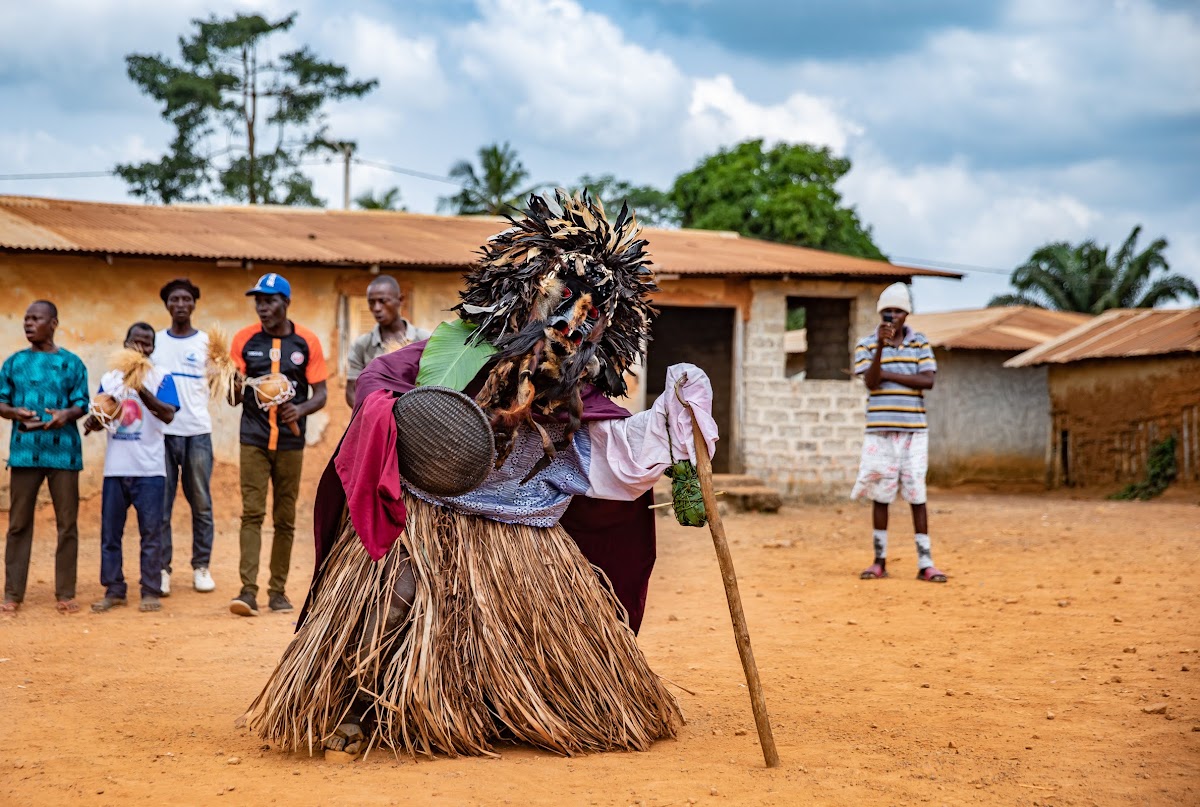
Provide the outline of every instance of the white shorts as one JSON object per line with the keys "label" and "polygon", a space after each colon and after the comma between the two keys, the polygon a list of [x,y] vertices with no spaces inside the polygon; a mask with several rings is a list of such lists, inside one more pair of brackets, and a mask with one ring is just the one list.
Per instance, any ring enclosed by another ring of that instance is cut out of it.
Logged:
{"label": "white shorts", "polygon": [[903,499],[912,504],[926,503],[926,476],[928,461],[928,432],[889,432],[866,433],[863,445],[859,473],[851,494],[854,499],[865,497],[881,503],[891,503],[899,490]]}

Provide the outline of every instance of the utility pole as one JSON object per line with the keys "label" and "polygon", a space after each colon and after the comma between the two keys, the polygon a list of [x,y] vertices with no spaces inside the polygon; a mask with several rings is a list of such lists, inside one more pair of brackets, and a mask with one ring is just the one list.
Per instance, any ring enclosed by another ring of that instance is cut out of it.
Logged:
{"label": "utility pole", "polygon": [[331,141],[322,139],[315,142],[319,146],[341,154],[343,161],[343,208],[349,211],[351,202],[350,189],[351,165],[357,145],[355,141]]}
{"label": "utility pole", "polygon": [[343,207],[346,211],[350,209],[350,187],[351,165],[352,157],[357,144],[352,141],[340,141],[337,145],[343,156],[344,163],[343,190]]}

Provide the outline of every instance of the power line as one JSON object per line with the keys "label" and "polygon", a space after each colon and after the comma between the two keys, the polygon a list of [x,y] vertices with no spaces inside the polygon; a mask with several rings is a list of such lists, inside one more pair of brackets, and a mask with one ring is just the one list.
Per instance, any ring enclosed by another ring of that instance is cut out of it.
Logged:
{"label": "power line", "polygon": [[63,172],[38,173],[16,174],[0,174],[0,180],[27,180],[73,178],[85,178],[109,176],[115,175],[115,171],[111,170],[103,171]]}
{"label": "power line", "polygon": [[388,170],[396,173],[453,185],[463,188],[463,184],[450,178],[442,176],[396,166],[387,163],[359,158],[353,158],[354,163]]}

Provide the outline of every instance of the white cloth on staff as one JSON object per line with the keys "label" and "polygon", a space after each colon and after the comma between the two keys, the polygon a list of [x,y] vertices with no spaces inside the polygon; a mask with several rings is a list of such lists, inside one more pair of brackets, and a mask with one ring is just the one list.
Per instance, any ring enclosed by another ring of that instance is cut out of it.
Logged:
{"label": "white cloth on staff", "polygon": [[[667,368],[665,391],[650,408],[627,418],[589,423],[592,453],[588,476],[590,497],[617,500],[632,500],[651,488],[672,462],[672,451],[675,461],[687,459],[696,462],[691,415],[676,396],[675,386],[678,379],[686,374],[687,380],[679,388],[679,395],[690,404],[704,438],[710,457],[714,455],[719,434],[712,416],[713,390],[709,379],[703,370],[693,364],[681,363]],[[668,420],[670,424],[670,442],[668,442]]]}

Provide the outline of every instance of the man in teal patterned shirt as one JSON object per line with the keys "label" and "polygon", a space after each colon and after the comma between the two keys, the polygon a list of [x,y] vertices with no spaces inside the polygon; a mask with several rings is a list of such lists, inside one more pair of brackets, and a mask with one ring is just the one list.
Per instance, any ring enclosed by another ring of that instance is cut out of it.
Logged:
{"label": "man in teal patterned shirt", "polygon": [[85,413],[88,402],[86,367],[78,357],[53,342],[58,323],[56,305],[42,299],[29,305],[24,317],[24,331],[30,347],[9,357],[0,369],[0,416],[13,421],[8,463],[11,470],[9,523],[5,552],[5,588],[0,613],[15,614],[24,598],[29,568],[36,501],[41,484],[45,479],[54,505],[58,534],[55,581],[57,610],[66,615],[80,610],[75,598],[78,545],[77,519],[79,499],[78,477],[82,467],[81,441],[76,422]]}

